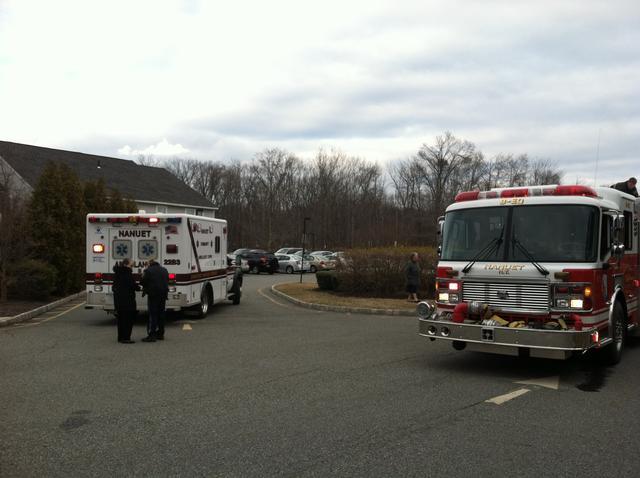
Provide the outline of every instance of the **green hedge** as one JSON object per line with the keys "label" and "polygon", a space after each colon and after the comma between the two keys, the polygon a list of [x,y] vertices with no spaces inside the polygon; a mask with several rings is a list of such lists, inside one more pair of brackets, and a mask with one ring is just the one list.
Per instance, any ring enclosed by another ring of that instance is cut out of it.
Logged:
{"label": "green hedge", "polygon": [[[418,294],[420,298],[433,298],[435,290],[435,271],[438,259],[435,248],[427,247],[410,248],[404,247],[388,248],[352,249],[345,252],[344,260],[339,263],[336,270],[336,285],[335,290],[351,295],[360,296],[398,298],[406,296],[406,283],[405,268],[412,252],[416,252],[420,255],[421,279]],[[323,279],[318,280],[319,287],[324,288],[320,283]]]}
{"label": "green hedge", "polygon": [[9,279],[7,283],[8,289],[8,294],[11,299],[44,301],[49,299],[56,286],[57,273],[54,267],[42,261],[30,259],[26,259],[15,264],[9,271]]}
{"label": "green hedge", "polygon": [[319,271],[316,273],[316,277],[317,283],[319,288],[323,290],[336,290],[338,287],[338,279],[336,271]]}

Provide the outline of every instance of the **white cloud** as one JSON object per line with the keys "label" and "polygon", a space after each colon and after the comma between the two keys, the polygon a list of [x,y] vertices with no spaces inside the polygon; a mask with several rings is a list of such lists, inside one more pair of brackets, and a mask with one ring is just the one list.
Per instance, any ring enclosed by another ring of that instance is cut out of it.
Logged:
{"label": "white cloud", "polygon": [[591,175],[598,131],[602,131],[599,175],[640,175],[632,156],[640,147],[637,134],[629,134],[640,122],[640,93],[636,85],[640,72],[640,4],[635,0],[618,0],[614,6],[597,0],[551,0],[534,2],[451,0],[348,1],[330,0],[314,4],[292,0],[230,2],[187,0],[115,0],[99,3],[83,0],[0,0],[0,139],[65,148],[76,146],[89,153],[133,155],[189,155],[204,159],[245,159],[265,146],[279,146],[304,155],[328,144],[355,155],[383,162],[410,154],[445,130],[476,143],[485,153],[512,152],[553,159],[572,177]]}
{"label": "white cloud", "polygon": [[168,142],[166,138],[156,144],[140,149],[135,149],[127,145],[117,150],[118,154],[126,156],[151,156],[155,157],[160,156],[183,156],[191,151],[180,144],[172,144]]}

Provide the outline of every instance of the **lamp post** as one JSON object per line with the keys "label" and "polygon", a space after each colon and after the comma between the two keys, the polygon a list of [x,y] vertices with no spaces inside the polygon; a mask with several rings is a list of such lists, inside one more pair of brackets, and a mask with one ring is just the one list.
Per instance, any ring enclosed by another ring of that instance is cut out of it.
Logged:
{"label": "lamp post", "polygon": [[300,277],[300,283],[302,283],[302,278],[304,270],[304,261],[305,249],[306,229],[306,225],[307,221],[309,221],[312,219],[309,217],[304,217],[303,222],[303,227],[302,248],[301,266]]}

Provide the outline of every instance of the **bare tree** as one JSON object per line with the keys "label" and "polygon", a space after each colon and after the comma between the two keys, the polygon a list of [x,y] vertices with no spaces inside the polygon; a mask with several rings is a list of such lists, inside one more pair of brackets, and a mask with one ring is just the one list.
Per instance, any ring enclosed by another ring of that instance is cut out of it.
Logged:
{"label": "bare tree", "polygon": [[474,144],[468,141],[458,139],[449,132],[445,132],[443,136],[437,136],[434,145],[423,144],[417,155],[417,159],[423,171],[423,177],[433,203],[433,210],[436,215],[442,214],[444,211],[447,193],[450,189],[449,184],[450,179],[456,174],[465,162],[471,160],[476,152]]}
{"label": "bare tree", "polygon": [[562,173],[555,162],[547,159],[537,159],[529,162],[529,170],[527,176],[527,184],[530,185],[559,184],[562,178]]}
{"label": "bare tree", "polygon": [[145,155],[146,154],[141,154],[136,158],[135,162],[141,166],[160,167],[162,166],[163,161],[149,154]]}

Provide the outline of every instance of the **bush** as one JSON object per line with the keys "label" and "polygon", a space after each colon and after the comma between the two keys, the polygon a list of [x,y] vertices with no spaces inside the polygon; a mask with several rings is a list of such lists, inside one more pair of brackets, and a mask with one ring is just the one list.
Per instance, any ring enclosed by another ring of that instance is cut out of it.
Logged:
{"label": "bush", "polygon": [[406,281],[405,274],[405,268],[412,252],[416,252],[420,255],[421,279],[418,293],[420,297],[432,298],[435,291],[435,271],[437,263],[437,255],[435,249],[431,247],[410,248],[404,247],[389,248],[353,249],[345,252],[345,259],[337,268],[338,285],[337,290],[351,295],[375,297],[387,297],[392,298],[405,296]]}
{"label": "bush", "polygon": [[319,288],[323,290],[336,290],[338,287],[338,279],[336,271],[318,271],[316,274],[316,278]]}
{"label": "bush", "polygon": [[54,267],[44,262],[32,259],[28,259],[17,263],[8,271],[9,278],[7,282],[8,290],[8,294],[11,299],[30,300],[44,301],[48,299],[56,286],[56,278],[57,274]]}

